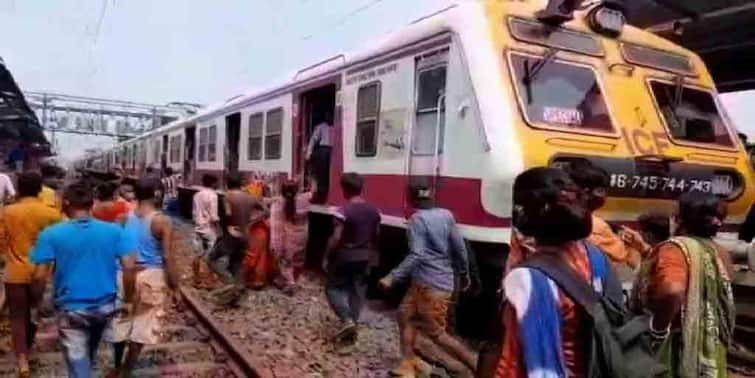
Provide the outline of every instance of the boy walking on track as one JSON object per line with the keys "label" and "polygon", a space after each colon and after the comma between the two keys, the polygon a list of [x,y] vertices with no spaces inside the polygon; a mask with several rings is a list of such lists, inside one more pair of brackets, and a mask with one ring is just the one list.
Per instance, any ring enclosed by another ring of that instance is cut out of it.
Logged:
{"label": "boy walking on track", "polygon": [[63,206],[70,221],[51,226],[42,232],[31,254],[31,262],[37,265],[32,286],[34,298],[40,298],[44,289],[49,270],[54,266],[55,305],[59,309],[58,318],[59,341],[62,347],[69,377],[80,378],[94,377],[93,364],[100,340],[110,320],[117,311],[117,273],[119,261],[124,272],[123,281],[128,300],[131,294],[134,263],[135,241],[117,225],[96,220],[91,215],[93,200],[91,188],[83,184],[73,184],[66,189],[63,198]]}

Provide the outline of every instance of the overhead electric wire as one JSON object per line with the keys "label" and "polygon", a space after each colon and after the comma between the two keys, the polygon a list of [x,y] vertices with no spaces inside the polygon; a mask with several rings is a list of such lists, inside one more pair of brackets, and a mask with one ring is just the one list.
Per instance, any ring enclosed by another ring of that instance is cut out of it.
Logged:
{"label": "overhead electric wire", "polygon": [[308,40],[316,35],[325,31],[331,30],[343,25],[350,20],[350,18],[369,9],[385,0],[371,0],[371,1],[349,12],[342,16],[338,19],[323,28],[319,30],[309,34],[302,37],[301,40]]}

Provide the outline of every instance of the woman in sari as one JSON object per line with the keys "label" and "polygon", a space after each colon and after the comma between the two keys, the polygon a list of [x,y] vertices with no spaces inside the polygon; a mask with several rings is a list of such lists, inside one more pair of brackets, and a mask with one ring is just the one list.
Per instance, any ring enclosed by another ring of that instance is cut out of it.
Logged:
{"label": "woman in sari", "polygon": [[[244,279],[247,287],[254,289],[262,289],[275,277],[276,265],[275,259],[270,250],[270,228],[268,222],[268,211],[255,211],[252,215],[248,230],[248,239],[247,252],[242,265]],[[263,190],[264,184],[257,180],[255,180],[246,187],[246,192],[254,197],[261,203],[263,203]],[[250,190],[250,188],[254,188],[259,190]]]}
{"label": "woman in sari", "polygon": [[291,295],[295,292],[296,278],[303,268],[308,237],[308,215],[312,196],[312,192],[299,193],[299,183],[294,180],[288,180],[281,186],[281,194],[273,202],[271,210],[271,248],[278,261],[280,273],[276,280],[276,285],[280,287],[286,294]]}
{"label": "woman in sari", "polygon": [[679,198],[677,215],[672,219],[673,238],[654,247],[643,263],[633,293],[632,304],[636,311],[648,311],[651,315],[651,335],[658,346],[661,360],[668,368],[667,377],[728,377],[726,355],[727,349],[734,327],[735,311],[731,283],[731,265],[729,255],[713,241],[726,216],[725,204],[713,195],[697,192],[689,192]]}

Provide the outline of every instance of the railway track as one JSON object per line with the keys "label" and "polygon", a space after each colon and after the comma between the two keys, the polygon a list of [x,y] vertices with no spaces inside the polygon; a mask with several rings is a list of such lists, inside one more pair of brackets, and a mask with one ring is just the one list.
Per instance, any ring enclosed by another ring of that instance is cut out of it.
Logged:
{"label": "railway track", "polygon": [[[255,377],[256,373],[251,362],[234,342],[226,337],[222,327],[216,323],[198,301],[188,291],[180,290],[185,302],[179,305],[170,304],[165,313],[165,326],[161,335],[162,344],[146,347],[133,373],[133,377]],[[31,371],[33,377],[66,377],[66,369],[64,360],[58,344],[57,328],[53,318],[44,318],[39,321],[40,326],[31,355]],[[8,332],[7,317],[3,317],[0,329],[0,336],[5,343],[0,351],[0,377],[17,377],[15,359],[9,342],[10,336]],[[97,376],[104,376],[112,366],[112,351],[109,344],[103,342],[98,352],[97,369]]]}

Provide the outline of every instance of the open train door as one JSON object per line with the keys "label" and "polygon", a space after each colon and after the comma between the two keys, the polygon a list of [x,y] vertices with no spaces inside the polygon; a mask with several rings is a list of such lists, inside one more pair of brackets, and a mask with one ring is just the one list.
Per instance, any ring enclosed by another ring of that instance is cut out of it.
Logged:
{"label": "open train door", "polygon": [[[303,185],[308,188],[312,188],[312,181],[318,179],[323,182],[318,183],[315,195],[315,202],[322,204],[326,203],[333,188],[333,175],[337,178],[340,172],[337,168],[342,166],[339,159],[338,146],[335,142],[339,132],[340,119],[337,114],[336,99],[339,85],[329,80],[308,89],[299,94],[299,99],[297,107],[298,116],[294,136],[294,175],[304,177]],[[314,148],[313,156],[308,161],[306,158],[307,148],[315,128],[322,123],[326,123],[332,126],[329,131],[331,146],[328,159],[317,159],[317,147]]]}
{"label": "open train door", "polygon": [[226,137],[224,153],[224,174],[226,175],[238,173],[240,155],[239,153],[240,149],[241,115],[240,113],[234,113],[226,117],[225,124],[225,131]]}
{"label": "open train door", "polygon": [[[441,158],[443,153],[443,146],[446,115],[445,111],[445,99],[448,64],[448,49],[436,52],[416,58],[415,85],[415,106],[410,135],[410,142],[411,146],[408,157],[407,172],[407,195],[410,189],[420,185],[429,188],[434,198],[437,189]],[[411,208],[409,198],[406,202],[407,211]]]}
{"label": "open train door", "polygon": [[184,150],[183,173],[183,183],[190,185],[194,183],[195,154],[196,146],[196,125],[192,124],[184,129]]}

